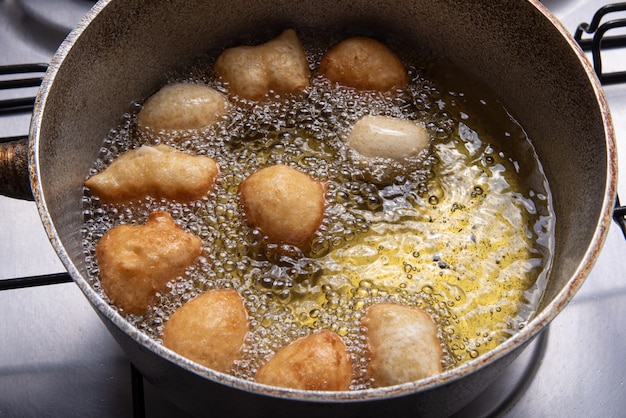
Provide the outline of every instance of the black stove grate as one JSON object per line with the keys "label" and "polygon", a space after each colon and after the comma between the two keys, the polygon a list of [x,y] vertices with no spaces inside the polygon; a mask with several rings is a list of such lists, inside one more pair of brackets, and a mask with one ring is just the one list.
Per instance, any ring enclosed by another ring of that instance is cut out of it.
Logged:
{"label": "black stove grate", "polygon": [[[33,87],[37,87],[42,83],[43,75],[47,70],[48,64],[20,64],[18,65],[12,65],[0,66],[0,76],[10,76],[9,78],[0,80],[0,90],[19,89]],[[32,112],[35,100],[34,96],[30,97],[21,97],[13,99],[7,99],[0,101],[0,115],[22,112]],[[0,142],[7,142],[20,138],[0,138]],[[24,75],[38,75],[34,77],[24,77]]]}
{"label": "black stove grate", "polygon": [[[575,31],[574,38],[584,51],[591,52],[594,69],[601,83],[605,85],[620,83],[626,83],[626,69],[622,69],[617,71],[605,72],[602,63],[602,53],[612,49],[622,48],[626,48],[626,35],[621,34],[617,35],[607,36],[611,33],[617,32],[622,28],[626,28],[626,18],[612,18],[620,15],[620,13],[626,11],[626,2],[620,2],[603,6],[596,12],[589,23],[581,23]],[[613,220],[618,224],[626,238],[626,206],[622,206],[617,196],[613,213]],[[590,35],[583,39],[584,34]]]}
{"label": "black stove grate", "polygon": [[64,283],[72,282],[71,276],[67,273],[57,273],[55,274],[49,274],[43,275],[0,280],[0,291],[5,290],[9,290],[30,287],[43,286]]}
{"label": "black stove grate", "polygon": [[[609,72],[604,72],[602,64],[602,52],[612,49],[626,47],[626,35],[621,35],[607,36],[608,34],[626,26],[626,18],[619,18],[607,20],[613,16],[617,16],[618,13],[626,11],[626,2],[605,5],[599,9],[594,15],[590,23],[581,23],[575,31],[574,37],[584,51],[591,51],[593,61],[594,69],[601,83],[605,85],[609,84],[626,82],[626,70]],[[583,33],[591,35],[590,37],[583,38]]]}
{"label": "black stove grate", "polygon": [[[575,32],[574,37],[584,51],[591,52],[594,68],[600,81],[604,85],[626,82],[626,71],[603,72],[602,63],[602,52],[610,49],[626,47],[626,35],[608,36],[606,34],[626,26],[626,18],[606,20],[607,16],[619,12],[626,12],[626,2],[607,5],[599,9],[594,15],[590,23],[581,23]],[[30,88],[39,86],[47,69],[47,64],[0,65],[0,90]],[[73,278],[67,273],[52,274],[0,280],[0,291],[30,287],[50,285],[71,282]],[[144,378],[140,371],[131,363],[130,370],[133,412],[133,418],[140,418],[145,417],[144,385]],[[27,112],[32,112],[35,100],[35,96],[0,100],[0,116],[14,113]],[[626,206],[621,206],[618,196],[615,203],[613,218],[620,227],[626,238]],[[0,144],[20,140],[28,139],[27,135],[13,137],[0,137]],[[591,36],[583,38],[584,33]]]}

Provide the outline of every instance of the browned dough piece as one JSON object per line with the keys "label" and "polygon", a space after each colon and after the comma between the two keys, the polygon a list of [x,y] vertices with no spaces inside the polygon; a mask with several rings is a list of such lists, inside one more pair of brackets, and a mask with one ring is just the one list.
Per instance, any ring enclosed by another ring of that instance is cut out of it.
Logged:
{"label": "browned dough piece", "polygon": [[352,366],[343,340],[336,333],[329,331],[322,331],[294,341],[276,352],[274,356],[258,370],[255,379],[258,383],[281,387],[304,390],[335,391],[344,391],[349,389],[352,377]]}
{"label": "browned dough piece", "polygon": [[173,83],[163,87],[146,101],[143,107],[137,115],[138,126],[142,129],[150,129],[157,132],[163,130],[177,130],[200,129],[214,124],[227,114],[229,107],[228,99],[218,91],[206,85],[187,83]]}
{"label": "browned dough piece", "polygon": [[125,153],[120,156],[103,171],[89,178],[84,184],[105,203],[121,203],[141,199],[148,196],[184,202],[200,199],[213,191],[219,174],[219,167],[216,161],[206,156],[198,155],[190,155],[176,150],[172,147],[163,144],[155,146],[143,146]]}
{"label": "browned dough piece", "polygon": [[323,221],[325,208],[325,188],[322,183],[295,169],[284,165],[275,165],[259,170],[248,177],[241,183],[239,191],[241,203],[247,220],[252,227],[256,227],[273,243],[295,245],[305,252],[310,246],[310,242]]}
{"label": "browned dough piece", "polygon": [[278,37],[264,44],[256,46],[239,46],[225,50],[217,59],[214,67],[215,71],[227,84],[232,94],[244,98],[252,100],[260,100],[271,91],[280,95],[299,92],[307,88],[310,82],[310,70],[305,51],[294,29],[287,29]]}
{"label": "browned dough piece", "polygon": [[241,357],[241,349],[245,341],[249,328],[247,313],[242,299],[235,289],[220,289],[206,292],[187,302],[174,313],[165,325],[162,337],[163,345],[193,361],[220,372],[227,372],[233,367],[234,361]]}
{"label": "browned dough piece", "polygon": [[407,70],[398,56],[386,46],[380,42],[370,38],[362,37],[353,37],[342,41],[330,48],[324,55],[321,60],[318,71],[332,82],[362,90],[369,90],[385,92],[406,87],[409,81]]}
{"label": "browned dough piece", "polygon": [[143,314],[148,306],[155,302],[157,292],[164,291],[168,282],[180,276],[199,258],[202,248],[202,240],[195,235],[187,232],[177,225],[169,213],[157,211],[150,214],[145,225],[120,225],[108,231],[96,245],[96,255],[100,272],[100,283],[103,290],[113,304],[127,313],[139,315]]}

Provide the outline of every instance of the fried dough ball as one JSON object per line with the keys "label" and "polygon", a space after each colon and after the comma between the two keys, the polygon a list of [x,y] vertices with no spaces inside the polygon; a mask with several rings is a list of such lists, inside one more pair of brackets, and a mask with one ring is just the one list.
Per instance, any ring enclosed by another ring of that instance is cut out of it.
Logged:
{"label": "fried dough ball", "polygon": [[241,184],[239,189],[240,199],[246,218],[251,226],[259,229],[273,243],[294,245],[304,251],[308,250],[311,240],[323,221],[325,208],[325,188],[324,184],[293,168],[283,165],[274,165],[260,170],[247,177]]}
{"label": "fried dough ball", "polygon": [[442,372],[442,350],[436,325],[430,315],[421,309],[392,303],[381,303],[370,307],[362,319],[362,325],[367,328],[366,335],[370,360],[368,371],[369,377],[373,379],[373,386],[378,387],[389,386],[419,380]]}
{"label": "fried dough ball", "polygon": [[408,85],[408,73],[404,65],[398,56],[386,46],[380,42],[370,38],[362,37],[354,37],[343,40],[329,49],[322,58],[318,69],[319,73],[331,81],[360,90],[369,90],[385,92],[403,88]]}
{"label": "fried dough ball", "polygon": [[156,293],[165,290],[167,282],[177,278],[200,257],[202,246],[201,239],[178,226],[169,213],[157,211],[150,214],[145,225],[120,225],[109,230],[96,244],[95,251],[100,272],[100,283],[103,290],[113,304],[127,313],[140,315],[156,300]]}
{"label": "fried dough ball", "polygon": [[409,158],[417,156],[429,146],[431,138],[425,128],[415,122],[391,117],[367,115],[358,120],[353,126],[347,140],[348,145],[362,156],[371,158],[376,157],[387,158],[402,162]]}
{"label": "fried dough ball", "polygon": [[251,100],[259,100],[268,94],[270,90],[280,95],[302,91],[309,86],[310,78],[310,70],[304,49],[294,30],[288,28],[279,36],[262,45],[254,46],[241,46],[227,49],[216,60],[214,68],[216,72],[228,85],[232,94]]}
{"label": "fried dough ball", "polygon": [[247,313],[242,299],[235,289],[220,289],[206,292],[189,301],[175,311],[165,325],[162,337],[163,344],[177,353],[209,368],[222,372],[228,372],[232,367],[235,361],[241,357],[241,349],[249,329]]}
{"label": "fried dough ball", "polygon": [[279,350],[268,362],[261,366],[255,376],[255,380],[259,383],[275,386],[304,390],[335,391],[341,391],[348,390],[352,379],[352,367],[345,344],[338,335],[330,331],[322,331],[296,340]]}
{"label": "fried dough ball", "polygon": [[120,203],[139,199],[149,196],[185,202],[199,199],[208,194],[214,189],[219,173],[219,168],[216,161],[208,157],[190,155],[176,150],[169,146],[161,144],[156,146],[143,146],[125,153],[119,157],[108,167],[103,171],[88,179],[85,184],[90,190],[104,202],[113,203]]}
{"label": "fried dough ball", "polygon": [[228,99],[218,91],[206,85],[187,83],[174,83],[165,86],[147,100],[137,116],[137,121],[140,128],[144,129],[148,128],[155,131],[168,130],[199,129],[214,124],[227,114],[229,107]]}

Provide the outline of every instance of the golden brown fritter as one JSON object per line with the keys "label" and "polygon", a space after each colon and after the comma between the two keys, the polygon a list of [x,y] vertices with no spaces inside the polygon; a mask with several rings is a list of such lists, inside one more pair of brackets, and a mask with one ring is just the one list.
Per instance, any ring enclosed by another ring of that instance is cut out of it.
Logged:
{"label": "golden brown fritter", "polygon": [[182,275],[200,256],[202,247],[201,239],[178,226],[168,212],[151,212],[145,225],[120,225],[108,231],[96,245],[96,255],[100,272],[100,283],[103,290],[113,304],[127,313],[140,315],[155,301],[157,292],[165,291],[168,282]]}
{"label": "golden brown fritter", "polygon": [[284,165],[275,165],[259,170],[248,177],[241,183],[239,191],[241,203],[247,220],[252,227],[256,227],[273,243],[295,245],[305,252],[310,246],[310,242],[323,221],[326,202],[325,197],[325,188],[322,183],[295,169]]}
{"label": "golden brown fritter", "polygon": [[362,325],[367,329],[366,335],[370,360],[368,371],[369,377],[373,379],[373,387],[379,387],[395,385],[419,380],[442,372],[442,349],[436,325],[430,315],[419,308],[390,303],[380,303],[369,308],[362,320]]}
{"label": "golden brown fritter", "polygon": [[309,87],[310,77],[310,70],[304,49],[294,30],[288,28],[281,35],[266,43],[256,46],[239,46],[225,50],[217,59],[214,68],[216,72],[227,84],[232,94],[249,100],[260,100],[271,91],[279,95],[301,91]]}
{"label": "golden brown fritter", "polygon": [[407,70],[398,56],[386,46],[380,42],[370,38],[362,37],[354,37],[343,40],[329,49],[322,58],[318,69],[319,73],[323,75],[331,81],[360,90],[369,90],[385,92],[406,87],[409,80]]}
{"label": "golden brown fritter", "polygon": [[125,153],[119,157],[106,169],[88,179],[85,184],[90,190],[104,202],[113,203],[119,203],[141,199],[148,196],[186,202],[199,199],[207,195],[214,189],[219,173],[219,168],[217,162],[211,158],[199,155],[190,155],[176,150],[169,146],[161,144],[156,146],[143,146]]}
{"label": "golden brown fritter", "polygon": [[257,371],[255,380],[259,383],[275,386],[304,390],[335,391],[344,391],[349,389],[352,377],[352,366],[343,340],[336,333],[329,331],[322,331],[299,339],[278,350],[274,356]]}
{"label": "golden brown fritter", "polygon": [[157,132],[161,130],[177,130],[198,129],[215,124],[228,112],[229,106],[228,99],[218,91],[206,85],[189,83],[174,83],[164,86],[147,100],[137,116],[138,126],[143,129],[148,128]]}
{"label": "golden brown fritter", "polygon": [[165,325],[162,338],[164,346],[200,364],[220,372],[227,372],[232,368],[234,361],[241,357],[241,349],[249,329],[247,314],[242,298],[235,289],[220,289],[206,292],[187,302],[174,313]]}

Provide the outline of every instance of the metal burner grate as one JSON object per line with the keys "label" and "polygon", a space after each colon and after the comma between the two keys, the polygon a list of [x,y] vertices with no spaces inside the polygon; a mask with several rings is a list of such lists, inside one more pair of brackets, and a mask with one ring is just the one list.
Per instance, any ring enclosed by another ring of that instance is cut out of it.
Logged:
{"label": "metal burner grate", "polygon": [[[622,2],[607,5],[599,9],[594,15],[590,23],[581,23],[575,31],[574,37],[584,51],[591,51],[593,59],[594,68],[597,75],[602,84],[609,84],[626,82],[626,68],[622,71],[604,72],[602,64],[602,52],[612,49],[626,47],[626,35],[607,36],[608,33],[626,27],[626,18],[620,18],[609,20],[604,19],[621,12],[626,11],[626,3]],[[583,32],[593,36],[583,39]]]}
{"label": "metal burner grate", "polygon": [[[602,62],[602,53],[608,50],[626,47],[626,35],[622,35],[607,36],[607,34],[615,31],[621,28],[626,28],[626,18],[622,18],[610,19],[610,18],[618,15],[618,13],[626,11],[626,2],[609,4],[600,8],[594,15],[590,23],[583,23],[579,24],[575,32],[574,37],[584,51],[591,52],[594,69],[598,78],[603,85],[622,83],[626,83],[626,68],[620,71],[604,72]],[[626,238],[626,206],[622,206],[618,197],[617,197],[613,214],[614,221],[618,224]],[[592,36],[583,38],[584,33]]]}
{"label": "metal burner grate", "polygon": [[[41,84],[43,76],[47,69],[48,64],[25,64],[23,65],[14,65],[0,66],[0,76],[11,76],[11,79],[0,80],[0,90],[19,89],[33,87],[37,87]],[[35,97],[21,97],[13,99],[7,99],[0,101],[0,115],[4,115],[19,112],[32,112],[35,100]],[[27,137],[18,137],[0,138],[0,142],[6,142]],[[39,76],[25,78],[21,76],[27,74],[39,74]]]}

